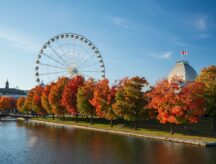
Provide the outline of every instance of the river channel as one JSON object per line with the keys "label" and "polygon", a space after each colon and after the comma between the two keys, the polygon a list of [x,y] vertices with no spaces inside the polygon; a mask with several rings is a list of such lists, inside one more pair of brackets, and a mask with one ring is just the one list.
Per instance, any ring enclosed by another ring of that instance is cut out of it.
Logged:
{"label": "river channel", "polygon": [[99,132],[81,129],[58,127],[49,126],[35,123],[31,123],[19,121],[0,121],[0,164],[68,164],[76,163],[80,164],[84,163],[89,164],[137,164],[141,163],[148,164],[216,164],[216,147],[211,147],[208,148],[179,143],[167,142],[142,138]]}

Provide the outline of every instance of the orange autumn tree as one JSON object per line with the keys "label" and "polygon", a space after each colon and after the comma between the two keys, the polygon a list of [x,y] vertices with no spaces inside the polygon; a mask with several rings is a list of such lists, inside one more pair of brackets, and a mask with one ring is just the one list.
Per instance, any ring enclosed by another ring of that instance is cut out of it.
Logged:
{"label": "orange autumn tree", "polygon": [[17,101],[16,106],[19,112],[24,113],[26,112],[25,107],[24,109],[25,97],[19,97]]}
{"label": "orange autumn tree", "polygon": [[77,94],[79,87],[81,87],[83,85],[84,81],[84,77],[83,77],[79,75],[77,76],[76,76],[69,80],[67,84],[65,86],[62,97],[62,105],[67,109],[68,113],[72,114],[76,116],[76,122],[78,122],[78,118],[77,101]]}
{"label": "orange autumn tree", "polygon": [[17,101],[16,98],[12,97],[9,97],[9,101],[10,107],[9,108],[11,111],[16,110],[16,105]]}
{"label": "orange autumn tree", "polygon": [[43,107],[41,102],[41,98],[43,90],[44,89],[42,85],[38,85],[40,86],[36,86],[34,89],[33,99],[32,104],[32,109],[38,114],[44,117],[46,117],[44,116],[48,113],[47,112]]}
{"label": "orange autumn tree", "polygon": [[111,127],[113,127],[113,120],[116,119],[116,116],[113,110],[112,104],[113,105],[115,101],[116,86],[109,87],[109,81],[106,79],[102,79],[104,80],[101,80],[97,83],[94,91],[94,95],[90,102],[96,109],[96,115],[102,118],[104,118],[111,121],[110,122]]}
{"label": "orange autumn tree", "polygon": [[139,120],[142,120],[147,117],[147,110],[145,106],[147,105],[147,99],[144,95],[145,91],[148,87],[148,83],[146,79],[142,77],[141,77],[136,76],[131,78],[127,78],[121,81],[119,85],[117,90],[115,99],[116,101],[113,106],[115,112],[117,116],[126,120],[133,121],[135,121],[135,130],[137,130]]}
{"label": "orange autumn tree", "polygon": [[55,114],[55,112],[50,104],[49,99],[49,93],[51,92],[51,88],[56,84],[53,82],[50,84],[45,86],[43,92],[42,91],[41,102],[42,106],[46,111],[47,113],[52,115],[53,116],[53,120],[54,120]]}
{"label": "orange autumn tree", "polygon": [[203,96],[204,88],[205,87],[202,83],[192,82],[187,83],[184,85],[182,85],[183,83],[181,79],[176,77],[169,82],[166,80],[159,81],[151,92],[148,93],[147,96],[150,100],[148,105],[146,106],[150,109],[156,110],[158,114],[157,118],[162,124],[169,123],[171,124],[171,134],[173,134],[173,124],[190,123],[190,124],[195,123],[197,123],[200,119],[204,112],[204,100]]}
{"label": "orange autumn tree", "polygon": [[27,110],[25,111],[29,113],[30,111],[32,114],[36,114],[35,111],[31,110],[33,109],[32,105],[34,93],[34,88],[32,88],[28,93],[24,103],[24,109]]}
{"label": "orange autumn tree", "polygon": [[1,97],[0,102],[0,106],[1,110],[10,111],[14,110],[16,107],[16,99],[12,97]]}
{"label": "orange autumn tree", "polygon": [[205,84],[206,88],[205,89],[205,99],[207,111],[206,115],[207,114],[213,118],[213,123],[214,131],[216,131],[216,66],[213,65],[206,68],[203,68],[198,76],[196,80],[197,82],[201,82]]}
{"label": "orange autumn tree", "polygon": [[52,87],[48,97],[49,101],[50,104],[55,113],[55,114],[60,115],[61,115],[64,122],[65,118],[65,115],[67,112],[66,108],[62,105],[62,96],[64,89],[65,86],[69,80],[67,77],[63,77],[59,78],[55,85]]}
{"label": "orange autumn tree", "polygon": [[78,89],[77,98],[77,108],[80,113],[86,116],[90,115],[91,119],[91,124],[93,124],[93,117],[95,114],[95,110],[94,106],[90,103],[90,100],[93,98],[94,94],[95,82],[93,79],[89,79]]}

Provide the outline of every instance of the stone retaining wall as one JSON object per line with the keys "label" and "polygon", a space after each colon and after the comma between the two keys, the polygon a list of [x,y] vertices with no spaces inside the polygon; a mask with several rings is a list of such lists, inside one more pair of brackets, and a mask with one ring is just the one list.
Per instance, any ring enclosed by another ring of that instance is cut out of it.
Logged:
{"label": "stone retaining wall", "polygon": [[30,122],[36,123],[40,123],[48,125],[57,126],[61,127],[74,128],[85,129],[90,130],[103,132],[112,133],[126,135],[139,137],[143,137],[148,138],[162,140],[176,142],[190,144],[201,146],[216,146],[216,142],[205,142],[196,140],[186,139],[182,139],[170,137],[157,136],[141,134],[134,133],[128,132],[117,131],[113,130],[105,129],[101,129],[92,127],[88,127],[77,125],[69,125],[61,123],[57,123],[44,121],[34,120],[30,120]]}

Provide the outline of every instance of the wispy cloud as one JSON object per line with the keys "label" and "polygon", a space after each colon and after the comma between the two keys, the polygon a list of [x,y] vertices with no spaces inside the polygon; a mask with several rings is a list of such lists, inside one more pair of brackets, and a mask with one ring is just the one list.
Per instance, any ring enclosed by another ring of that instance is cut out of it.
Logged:
{"label": "wispy cloud", "polygon": [[194,22],[194,27],[197,29],[195,30],[203,31],[207,30],[208,25],[207,18],[208,17],[200,16],[196,18]]}
{"label": "wispy cloud", "polygon": [[156,53],[158,54],[153,53],[155,54],[150,54],[150,56],[154,57],[154,58],[166,60],[170,59],[172,57],[173,53],[172,51],[166,51],[168,52]]}
{"label": "wispy cloud", "polygon": [[4,43],[6,43],[10,46],[14,47],[31,51],[35,51],[39,49],[37,48],[40,48],[40,44],[32,39],[32,36],[28,34],[25,34],[21,32],[8,28],[2,27],[0,27],[0,40],[4,41]]}
{"label": "wispy cloud", "polygon": [[120,17],[112,17],[112,20],[114,24],[125,29],[135,32],[137,32],[135,28],[132,23],[125,19]]}

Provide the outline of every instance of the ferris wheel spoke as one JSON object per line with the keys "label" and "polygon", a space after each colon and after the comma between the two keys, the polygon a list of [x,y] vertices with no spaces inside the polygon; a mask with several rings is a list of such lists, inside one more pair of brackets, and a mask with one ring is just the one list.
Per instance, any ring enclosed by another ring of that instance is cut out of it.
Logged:
{"label": "ferris wheel spoke", "polygon": [[63,64],[58,60],[57,60],[49,55],[44,53],[42,53],[43,55],[50,59],[63,66],[66,66]]}
{"label": "ferris wheel spoke", "polygon": [[[69,54],[70,59],[76,61],[76,64],[81,62],[80,56],[81,58],[80,52],[75,52],[74,47],[72,53],[68,50],[68,52],[70,55]],[[71,46],[75,47],[75,43],[74,45]]]}
{"label": "ferris wheel spoke", "polygon": [[63,47],[59,42],[57,39],[57,44],[58,46],[62,51],[65,57],[67,56],[67,62],[69,60],[68,56],[65,51]]}
{"label": "ferris wheel spoke", "polygon": [[84,77],[85,76],[88,78],[92,78],[92,77],[84,73],[82,73]]}
{"label": "ferris wheel spoke", "polygon": [[[78,64],[79,63],[84,59],[82,59],[80,58],[84,56],[81,54],[88,54],[86,53],[90,50],[89,49],[87,50],[83,47],[82,47],[78,44],[76,44],[76,40],[71,40],[74,41],[71,43],[67,42],[69,43],[67,44],[72,46],[72,51],[73,49],[72,53],[73,54],[69,56],[72,57],[71,59],[76,59]],[[77,52],[75,51],[75,47],[77,47],[76,50],[77,48]],[[85,49],[85,51],[81,51],[84,49]],[[84,53],[81,53],[82,52]],[[75,58],[74,57],[75,55]]]}
{"label": "ferris wheel spoke", "polygon": [[[85,57],[86,56],[87,56],[88,53],[89,55],[89,49],[84,51],[81,50],[84,48],[81,47],[79,51],[78,52],[78,53],[80,57],[79,63],[83,62],[82,61],[82,60],[86,60]],[[86,55],[84,55],[85,53]],[[91,56],[90,54],[89,56]],[[82,57],[82,58],[81,59],[81,57]]]}
{"label": "ferris wheel spoke", "polygon": [[94,54],[90,56],[77,66],[78,67],[82,66],[84,64],[90,60],[94,55],[95,57],[95,54]]}
{"label": "ferris wheel spoke", "polygon": [[43,63],[39,63],[39,65],[41,65],[49,67],[56,68],[64,70],[68,69],[65,67],[66,68],[62,67],[56,66],[48,64]]}
{"label": "ferris wheel spoke", "polygon": [[[64,52],[65,56],[67,56],[67,61],[72,62],[72,64],[77,65],[75,64],[80,62],[76,60],[78,60],[76,56],[75,54],[74,56],[75,52],[75,51],[71,53],[70,50],[69,51],[66,47],[69,45],[72,45],[68,43],[66,45],[66,43],[62,45],[59,44],[61,47],[62,50],[64,46],[65,48],[64,47],[65,51],[64,49],[65,54]],[[76,61],[78,62],[73,62]],[[71,64],[70,62],[69,64]]]}
{"label": "ferris wheel spoke", "polygon": [[95,70],[91,71],[82,70],[81,72],[92,72],[97,73],[101,73],[103,71],[99,71]]}
{"label": "ferris wheel spoke", "polygon": [[[82,75],[88,78],[93,78],[93,77],[88,75],[84,73]],[[95,80],[99,80],[100,79],[94,78]]]}
{"label": "ferris wheel spoke", "polygon": [[[82,66],[78,67],[76,68],[79,68],[79,70],[85,68],[95,66],[97,66],[98,62],[95,62],[95,63],[84,66],[80,67]],[[99,65],[98,64],[98,66],[99,66]]]}
{"label": "ferris wheel spoke", "polygon": [[52,72],[46,73],[42,73],[38,74],[41,76],[44,75],[57,74],[66,72],[68,71],[62,71],[58,72]]}
{"label": "ferris wheel spoke", "polygon": [[49,45],[50,48],[59,59],[63,61],[61,62],[65,63],[63,64],[67,66],[67,62],[59,55],[53,47]]}
{"label": "ferris wheel spoke", "polygon": [[66,77],[67,73],[63,74],[62,75],[57,77],[58,78],[54,78],[53,81],[52,79],[50,83],[53,82],[54,82],[61,77]]}

